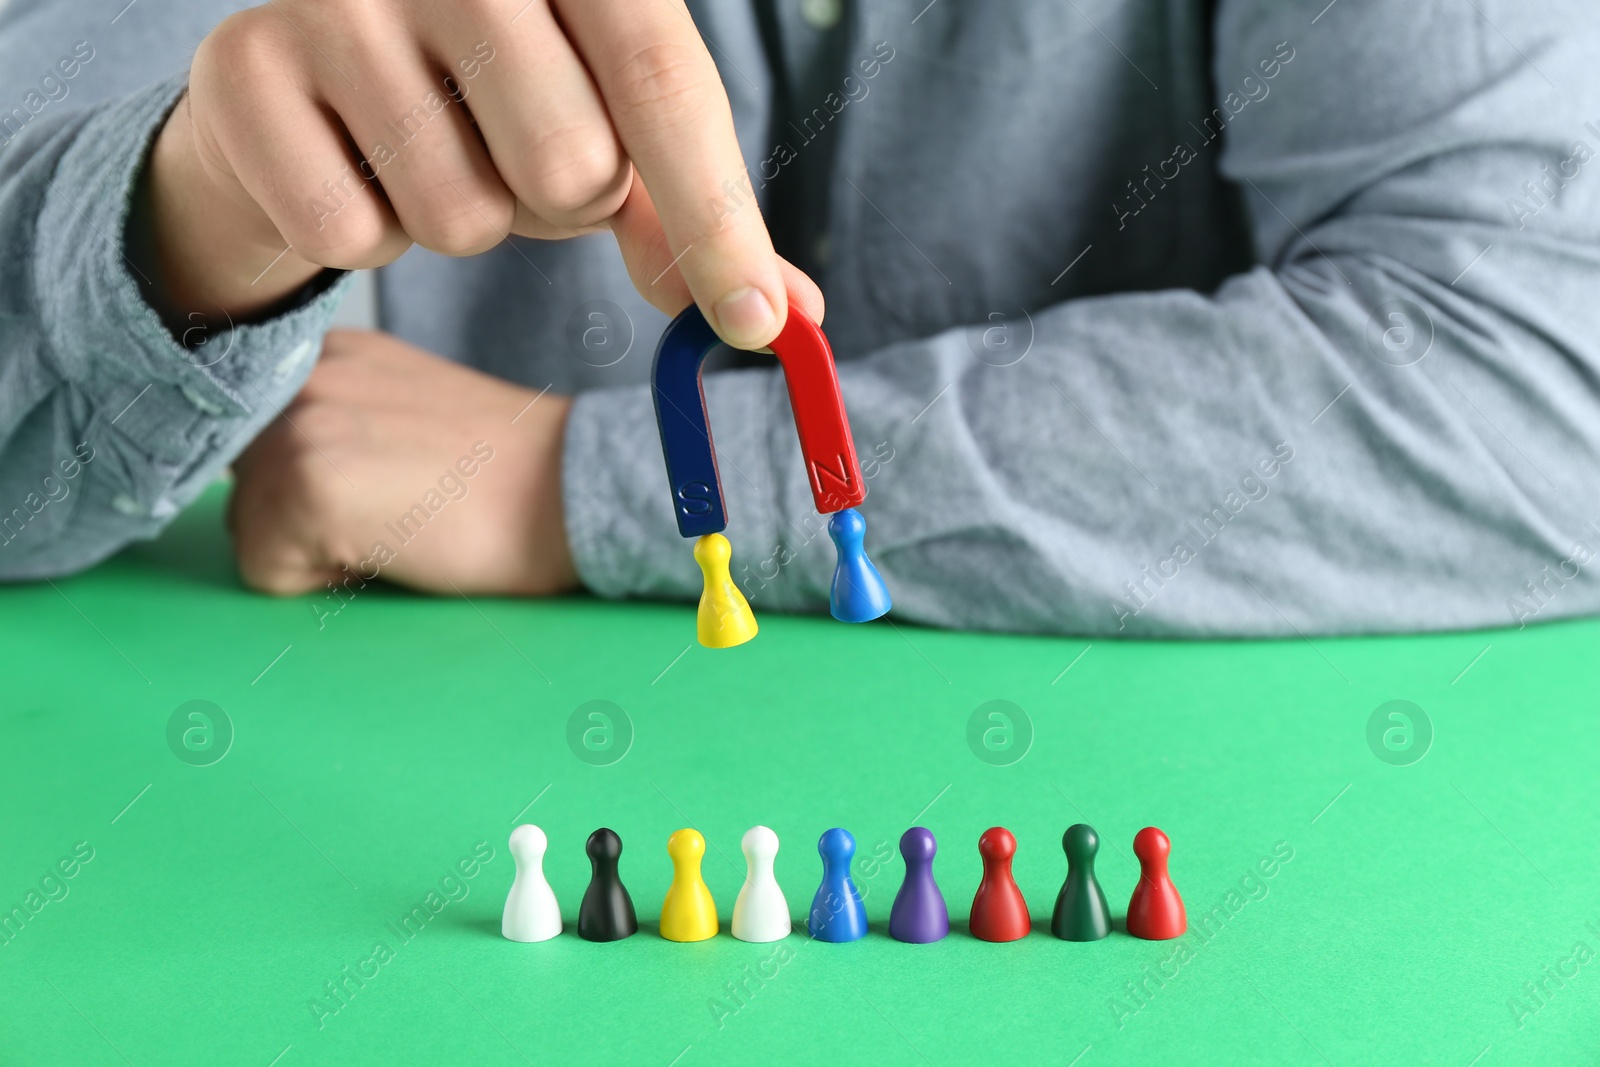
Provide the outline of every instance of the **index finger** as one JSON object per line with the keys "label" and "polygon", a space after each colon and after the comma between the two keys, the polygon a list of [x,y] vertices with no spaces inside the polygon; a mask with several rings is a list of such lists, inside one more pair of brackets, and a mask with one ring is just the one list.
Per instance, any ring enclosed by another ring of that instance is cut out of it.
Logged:
{"label": "index finger", "polygon": [[734,130],[731,109],[716,68],[682,0],[555,0],[563,25],[594,76],[619,137],[653,201],[676,264],[700,309],[724,342],[741,349],[763,348],[780,332],[787,314],[786,294],[778,260],[751,188]]}

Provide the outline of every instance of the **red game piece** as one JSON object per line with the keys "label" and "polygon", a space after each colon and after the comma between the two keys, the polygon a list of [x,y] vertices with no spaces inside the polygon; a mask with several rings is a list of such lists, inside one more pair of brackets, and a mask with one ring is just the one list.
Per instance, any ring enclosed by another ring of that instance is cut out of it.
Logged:
{"label": "red game piece", "polygon": [[974,898],[970,915],[970,932],[975,937],[990,942],[1005,942],[1019,939],[1030,933],[1031,923],[1026,902],[1012,874],[1012,859],[1017,848],[1014,834],[1003,828],[994,826],[980,836],[978,848],[984,864],[984,874]]}
{"label": "red game piece", "polygon": [[1128,933],[1146,940],[1163,940],[1177,938],[1186,931],[1186,914],[1183,902],[1168,873],[1169,837],[1157,827],[1145,827],[1135,836],[1133,850],[1141,865],[1141,876],[1129,902],[1126,924]]}

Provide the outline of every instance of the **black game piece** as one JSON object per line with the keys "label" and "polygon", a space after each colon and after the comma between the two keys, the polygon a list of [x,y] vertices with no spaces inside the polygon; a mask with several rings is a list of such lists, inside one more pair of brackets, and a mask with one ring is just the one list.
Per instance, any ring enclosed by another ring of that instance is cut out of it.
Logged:
{"label": "black game piece", "polygon": [[1098,836],[1091,826],[1079,823],[1068,828],[1061,841],[1068,860],[1068,874],[1056,902],[1052,920],[1052,932],[1059,938],[1071,941],[1092,941],[1107,937],[1111,927],[1109,908],[1104,894],[1095,876],[1093,864],[1098,848]]}
{"label": "black game piece", "polygon": [[598,942],[609,942],[625,938],[637,932],[638,925],[632,901],[620,879],[618,867],[622,847],[619,835],[607,828],[600,828],[590,835],[585,848],[592,865],[592,878],[581,903],[578,920],[578,933],[582,939]]}

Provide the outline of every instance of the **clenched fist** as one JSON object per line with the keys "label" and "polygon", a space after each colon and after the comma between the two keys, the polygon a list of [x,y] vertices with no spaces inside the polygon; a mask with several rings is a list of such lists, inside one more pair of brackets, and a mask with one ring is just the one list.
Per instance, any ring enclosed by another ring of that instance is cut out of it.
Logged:
{"label": "clenched fist", "polygon": [[606,228],[614,232],[635,284],[648,300],[672,314],[694,299],[724,341],[744,349],[764,347],[781,329],[791,294],[820,316],[820,293],[807,277],[776,255],[753,198],[729,201],[725,185],[746,186],[747,177],[719,76],[682,0],[275,0],[227,18],[204,40],[193,59],[188,92],[158,138],[139,204],[165,313],[242,316],[265,312],[325,267],[376,267],[393,261],[413,243],[450,255],[472,255],[513,234],[555,240]]}
{"label": "clenched fist", "polygon": [[442,593],[552,594],[578,584],[565,534],[561,492],[561,441],[570,400],[534,392],[431,355],[384,333],[334,330],[327,336],[322,359],[297,398],[237,460],[228,520],[241,575],[251,587],[278,594],[296,594],[325,588],[352,591],[375,578]]}

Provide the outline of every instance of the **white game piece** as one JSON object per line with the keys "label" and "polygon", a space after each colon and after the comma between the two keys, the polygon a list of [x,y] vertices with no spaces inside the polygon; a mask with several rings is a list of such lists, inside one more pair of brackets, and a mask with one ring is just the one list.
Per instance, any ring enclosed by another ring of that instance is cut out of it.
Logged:
{"label": "white game piece", "polygon": [[779,840],[775,832],[764,826],[756,826],[747,831],[740,842],[747,864],[747,877],[738,895],[733,912],[731,931],[734,937],[747,942],[772,942],[788,936],[792,929],[792,921],[786,899],[774,876],[774,860],[779,848]]}
{"label": "white game piece", "polygon": [[541,868],[547,845],[546,834],[537,826],[525,823],[513,830],[509,842],[509,848],[515,863],[515,875],[503,912],[502,933],[505,938],[521,942],[539,942],[556,937],[563,927],[559,904]]}

